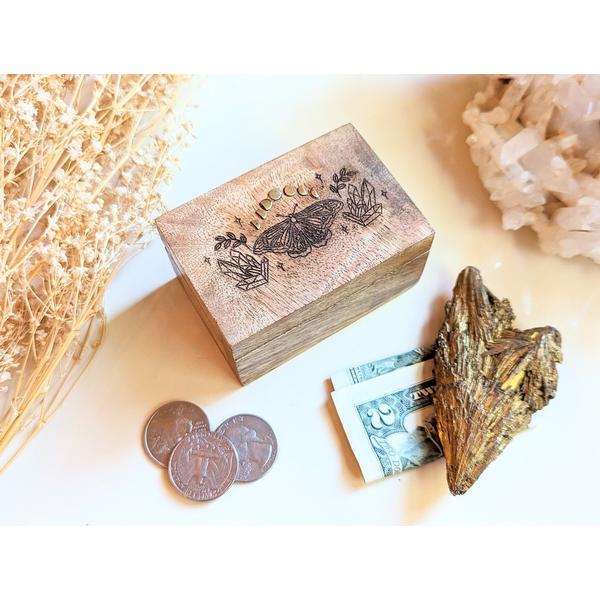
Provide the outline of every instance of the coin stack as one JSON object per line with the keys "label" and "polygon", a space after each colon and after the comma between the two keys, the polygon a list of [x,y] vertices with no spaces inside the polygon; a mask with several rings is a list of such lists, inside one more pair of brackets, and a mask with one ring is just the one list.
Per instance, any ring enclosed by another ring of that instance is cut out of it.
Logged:
{"label": "coin stack", "polygon": [[167,468],[170,481],[179,493],[192,500],[199,501],[209,501],[223,495],[235,481],[250,482],[260,478],[271,468],[277,453],[277,441],[271,426],[256,415],[242,414],[227,418],[215,431],[211,431],[207,415],[198,405],[185,401],[172,401],[158,408],[149,419],[144,430],[144,446],[149,457],[161,466]]}

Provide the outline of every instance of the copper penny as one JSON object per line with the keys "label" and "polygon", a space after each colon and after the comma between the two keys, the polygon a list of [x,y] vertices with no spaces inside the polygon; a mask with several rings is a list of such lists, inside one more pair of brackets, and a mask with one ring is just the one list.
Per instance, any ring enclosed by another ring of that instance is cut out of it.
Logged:
{"label": "copper penny", "polygon": [[208,431],[209,427],[208,417],[200,407],[190,402],[184,401],[173,401],[162,406],[154,412],[147,422],[144,433],[144,443],[145,449],[149,456],[161,466],[166,467],[171,453],[177,444],[189,433],[195,428],[199,428]]}
{"label": "copper penny", "polygon": [[255,481],[264,475],[271,467],[276,457],[278,448],[276,436],[268,423],[256,415],[240,414],[226,420],[215,430],[222,434],[230,440],[236,450],[239,466],[236,481],[245,482]]}
{"label": "copper penny", "polygon": [[235,480],[238,469],[238,462],[236,452],[231,442],[224,436],[219,433],[197,429],[185,436],[173,451],[169,460],[168,469],[170,481],[181,494],[194,501],[207,501],[215,499],[225,493]]}

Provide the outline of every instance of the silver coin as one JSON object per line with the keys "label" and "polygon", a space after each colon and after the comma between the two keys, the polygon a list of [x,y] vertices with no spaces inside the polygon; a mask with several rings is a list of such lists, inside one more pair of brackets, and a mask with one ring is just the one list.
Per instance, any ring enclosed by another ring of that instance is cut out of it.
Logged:
{"label": "silver coin", "polygon": [[255,481],[264,475],[271,467],[276,457],[278,448],[276,436],[268,423],[256,415],[242,414],[231,417],[223,422],[216,431],[222,434],[230,440],[236,450],[239,464],[236,481],[245,482]]}
{"label": "silver coin", "polygon": [[194,430],[183,438],[173,451],[169,460],[168,471],[171,482],[181,494],[192,500],[199,501],[209,501],[221,496],[235,481],[238,465],[237,455],[231,442],[224,436],[218,433],[199,430]]}
{"label": "silver coin", "polygon": [[161,466],[166,467],[171,453],[175,447],[183,438],[195,428],[199,428],[208,431],[209,427],[208,417],[200,407],[190,402],[184,401],[173,401],[162,406],[154,412],[147,422],[144,433],[144,444],[146,451],[151,458]]}

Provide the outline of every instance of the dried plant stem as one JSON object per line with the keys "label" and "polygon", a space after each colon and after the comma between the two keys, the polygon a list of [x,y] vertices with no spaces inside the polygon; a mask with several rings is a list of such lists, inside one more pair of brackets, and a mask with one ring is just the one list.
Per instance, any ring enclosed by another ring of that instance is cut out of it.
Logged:
{"label": "dried plant stem", "polygon": [[[103,310],[91,318],[86,326],[84,335],[76,355],[74,355],[66,372],[62,375],[56,388],[47,402],[48,408],[44,411],[44,405],[40,406],[40,413],[39,418],[22,442],[15,450],[0,466],[0,475],[6,470],[19,455],[28,443],[58,410],[94,358],[105,335],[106,323],[105,314]],[[4,437],[7,441],[0,445],[0,455],[6,448],[11,438],[8,431]],[[90,341],[97,322],[100,330],[95,340]],[[16,421],[22,417],[28,409],[24,408],[22,414],[18,415]],[[86,348],[88,349],[85,360],[81,360]],[[19,426],[23,426],[22,420]]]}
{"label": "dried plant stem", "polygon": [[177,161],[173,149],[182,143],[189,132],[189,126],[176,127],[172,116],[178,89],[184,78],[158,75],[120,75],[94,76],[0,76],[0,345],[0,473],[55,411],[97,349],[94,333],[102,319],[102,299],[107,285],[132,248],[144,240],[154,217],[163,210],[159,187],[170,179],[171,166]]}

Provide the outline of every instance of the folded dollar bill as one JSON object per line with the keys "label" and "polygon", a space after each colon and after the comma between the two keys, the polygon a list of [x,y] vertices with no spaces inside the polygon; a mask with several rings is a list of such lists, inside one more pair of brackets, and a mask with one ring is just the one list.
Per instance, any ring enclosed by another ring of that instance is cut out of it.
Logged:
{"label": "folded dollar bill", "polygon": [[407,352],[367,363],[341,371],[332,375],[331,379],[334,389],[337,390],[383,375],[402,367],[412,365],[433,358],[434,352],[433,346],[424,346],[413,349]]}
{"label": "folded dollar bill", "polygon": [[382,375],[366,379],[359,383],[335,389],[332,397],[345,432],[358,462],[365,481],[368,482],[390,476],[424,464],[442,456],[442,449],[436,430],[432,398],[435,384],[432,373],[433,359],[428,359],[411,365],[400,367]]}

